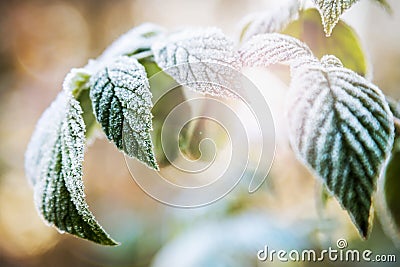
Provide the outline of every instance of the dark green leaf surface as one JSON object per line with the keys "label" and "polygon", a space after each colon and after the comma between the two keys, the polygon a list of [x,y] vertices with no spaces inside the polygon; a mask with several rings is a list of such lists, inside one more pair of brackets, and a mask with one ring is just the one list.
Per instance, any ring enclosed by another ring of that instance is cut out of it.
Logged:
{"label": "dark green leaf surface", "polygon": [[36,206],[46,222],[54,226],[62,232],[67,232],[76,236],[104,245],[117,245],[96,221],[93,215],[89,210],[85,200],[82,169],[85,141],[85,127],[82,115],[82,110],[77,100],[75,100],[70,92],[62,91],[52,104],[44,113],[38,123],[27,150],[25,163],[26,173],[34,187]]}
{"label": "dark green leaf surface", "polygon": [[151,168],[158,170],[158,166],[153,152],[153,148],[150,131],[152,130],[152,116],[151,112],[152,104],[151,99],[152,95],[149,89],[149,85],[146,73],[144,68],[136,59],[123,56],[114,62],[106,66],[91,78],[91,85],[90,96],[96,117],[107,137],[111,141],[121,150],[125,152],[128,156],[137,158]]}

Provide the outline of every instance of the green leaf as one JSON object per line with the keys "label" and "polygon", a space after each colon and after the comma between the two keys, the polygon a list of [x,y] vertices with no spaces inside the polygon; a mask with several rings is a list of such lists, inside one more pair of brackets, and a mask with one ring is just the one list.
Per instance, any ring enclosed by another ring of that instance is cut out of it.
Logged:
{"label": "green leaf", "polygon": [[154,42],[156,40],[165,33],[165,29],[155,24],[149,23],[145,23],[140,25],[133,28],[121,36],[117,39],[102,53],[97,60],[101,62],[106,61],[112,61],[116,58],[123,55],[130,56],[136,56],[151,50],[151,46]]}
{"label": "green leaf", "polygon": [[152,130],[152,116],[151,112],[152,104],[151,100],[152,96],[144,67],[135,59],[123,56],[112,63],[106,66],[90,79],[91,87],[90,96],[96,117],[107,137],[111,141],[121,150],[125,152],[128,156],[136,158],[151,168],[158,170],[158,166],[154,154],[150,131]]}
{"label": "green leaf", "polygon": [[91,101],[89,95],[90,90],[89,85],[90,78],[92,74],[87,70],[83,68],[73,68],[67,75],[64,81],[63,86],[63,90],[67,92],[71,92],[78,101],[83,111],[82,115],[86,129],[85,134],[87,142],[91,143],[90,142],[98,125],[96,119],[94,115]]}
{"label": "green leaf", "polygon": [[317,176],[322,178],[330,192],[334,194],[343,208],[347,210],[362,236],[367,238],[370,228],[371,197],[376,187],[376,182],[384,163],[390,154],[394,136],[393,116],[382,92],[373,84],[349,70],[337,65],[337,61],[325,57],[320,67],[308,68],[304,67],[294,71],[288,109],[289,123],[289,131],[293,148],[298,156]]}
{"label": "green leaf", "polygon": [[392,153],[391,157],[389,161],[383,174],[378,187],[377,202],[377,211],[380,219],[382,223],[383,228],[396,244],[400,246],[400,216],[399,195],[398,193],[400,189],[400,139],[397,137]]}
{"label": "green leaf", "polygon": [[[339,21],[341,15],[347,10],[360,0],[312,0],[317,7],[320,14],[326,35],[328,38],[331,34],[333,29]],[[387,11],[391,12],[390,6],[386,0],[374,0],[383,6]]]}
{"label": "green leaf", "polygon": [[352,28],[344,22],[339,20],[330,38],[325,38],[324,30],[320,22],[320,18],[317,9],[308,9],[300,12],[299,14],[299,18],[289,23],[282,33],[290,35],[300,40],[308,45],[316,57],[320,58],[327,54],[332,54],[339,58],[345,67],[351,69],[364,77],[367,73],[367,62],[358,36]]}
{"label": "green leaf", "polygon": [[292,146],[300,160],[314,172],[316,176],[321,178],[328,189],[336,198],[344,209],[346,209],[362,236],[367,237],[370,227],[371,197],[376,188],[376,182],[383,164],[389,156],[393,144],[394,134],[393,116],[382,92],[373,84],[350,70],[343,67],[339,59],[333,56],[324,56],[320,62],[313,58],[308,47],[294,38],[280,34],[264,34],[253,37],[245,44],[241,51],[242,61],[249,66],[267,66],[277,63],[288,63],[291,67],[292,79],[287,111],[289,122],[289,133]]}
{"label": "green leaf", "polygon": [[237,71],[241,67],[239,58],[234,46],[234,42],[225,35],[218,28],[205,28],[203,29],[190,29],[181,31],[173,34],[164,39],[158,41],[153,44],[152,49],[155,61],[160,67],[180,84],[185,85],[194,90],[200,93],[225,97],[232,97],[236,96],[230,91],[239,88],[235,83],[237,81],[236,77]]}
{"label": "green leaf", "polygon": [[313,1],[317,7],[322,19],[322,23],[327,37],[331,35],[333,29],[338,22],[342,14],[354,4],[359,0],[313,0]]}
{"label": "green leaf", "polygon": [[56,227],[62,232],[67,232],[81,238],[105,245],[117,245],[96,221],[93,215],[89,210],[85,200],[84,187],[82,179],[82,164],[84,155],[85,139],[85,127],[82,115],[82,110],[77,100],[75,100],[70,92],[63,91],[43,114],[38,123],[27,149],[25,160],[26,175],[34,187],[36,206],[46,222]]}

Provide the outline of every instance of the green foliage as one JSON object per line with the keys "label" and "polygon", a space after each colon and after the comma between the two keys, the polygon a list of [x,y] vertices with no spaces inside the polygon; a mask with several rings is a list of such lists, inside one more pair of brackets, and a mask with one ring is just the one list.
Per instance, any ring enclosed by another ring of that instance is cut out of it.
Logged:
{"label": "green foliage", "polygon": [[[362,237],[367,237],[370,230],[372,198],[379,177],[393,147],[395,116],[399,116],[398,104],[387,100],[379,88],[363,77],[367,72],[366,60],[358,38],[351,27],[340,20],[340,16],[357,1],[314,0],[323,22],[321,27],[317,11],[313,9],[300,11],[299,1],[293,1],[286,7],[273,12],[262,12],[249,16],[243,24],[240,48],[217,28],[181,30],[168,35],[163,28],[153,24],[144,24],[134,28],[118,39],[101,55],[83,68],[73,70],[66,76],[62,91],[38,121],[25,155],[26,174],[34,189],[37,208],[45,221],[62,231],[104,245],[117,245],[97,222],[85,201],[82,164],[86,142],[99,124],[107,137],[120,150],[155,170],[170,163],[174,158],[166,158],[161,143],[161,131],[176,125],[163,125],[164,120],[173,108],[187,100],[183,90],[188,87],[197,92],[218,97],[238,97],[230,89],[236,90],[235,75],[244,67],[267,67],[273,64],[288,64],[292,74],[288,100],[289,137],[296,156],[315,174],[349,214]],[[395,205],[399,171],[399,150],[397,145],[384,173],[383,191],[379,191],[394,231],[399,234],[399,212]],[[209,126],[195,122],[183,128],[174,156],[181,151],[195,159],[199,157],[198,145],[202,130]],[[386,8],[391,9],[385,0],[376,0]],[[164,95],[166,87],[180,86]],[[185,112],[191,114],[189,107]]]}
{"label": "green foliage", "polygon": [[288,63],[291,67],[292,79],[287,110],[289,121],[289,133],[292,146],[300,160],[322,179],[327,187],[336,197],[343,208],[347,210],[362,236],[367,237],[370,228],[370,221],[371,199],[383,164],[390,154],[394,136],[393,116],[383,94],[375,85],[348,69],[344,68],[340,60],[333,56],[324,56],[320,62],[310,54],[308,47],[291,37],[279,34],[262,34],[254,37],[244,44],[241,55],[244,63],[249,66],[266,66],[278,63]]}

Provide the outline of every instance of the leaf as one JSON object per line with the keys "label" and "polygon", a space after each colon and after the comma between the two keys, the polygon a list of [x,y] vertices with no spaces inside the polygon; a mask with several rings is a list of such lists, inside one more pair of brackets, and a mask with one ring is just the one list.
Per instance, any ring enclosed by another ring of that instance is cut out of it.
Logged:
{"label": "leaf", "polygon": [[240,61],[237,52],[235,51],[233,41],[229,39],[217,28],[207,28],[203,29],[196,29],[186,30],[170,35],[166,39],[155,42],[152,48],[154,55],[155,62],[167,73],[173,77],[179,84],[187,85],[192,89],[198,92],[215,96],[234,97],[235,95],[231,90],[235,90],[241,87],[236,84],[236,70],[240,69]]}
{"label": "leaf", "polygon": [[79,104],[73,97],[70,92],[63,91],[43,114],[38,123],[28,146],[25,158],[25,167],[27,176],[34,187],[36,205],[44,220],[57,228],[62,232],[67,232],[76,236],[104,245],[117,245],[96,221],[93,215],[89,210],[85,201],[84,188],[82,180],[82,165],[84,154],[85,138],[84,134],[85,128],[82,116],[82,110]]}
{"label": "leaf", "polygon": [[110,141],[114,142],[117,147],[131,157],[135,157],[142,162],[151,168],[158,170],[158,167],[153,150],[150,131],[152,130],[152,116],[151,112],[152,104],[151,99],[152,95],[149,89],[149,84],[144,67],[135,59],[126,56],[122,56],[112,63],[108,65],[90,79],[91,86],[90,95],[97,121],[101,124],[103,130]]}
{"label": "leaf", "polygon": [[85,129],[86,142],[90,143],[95,135],[95,130],[98,125],[96,119],[94,115],[91,101],[89,95],[90,90],[89,85],[90,78],[92,74],[91,72],[84,68],[73,68],[67,75],[64,80],[63,85],[63,90],[67,92],[71,92],[78,101],[83,111],[82,115],[84,122],[86,131]]}
{"label": "leaf", "polygon": [[[331,34],[333,29],[339,21],[341,15],[347,10],[360,0],[313,0],[314,4],[316,5],[321,16],[325,33],[328,38]],[[383,6],[388,12],[392,12],[390,6],[386,0],[374,0]]]}
{"label": "leaf", "polygon": [[125,55],[130,56],[136,55],[150,50],[152,45],[154,41],[164,34],[165,29],[155,24],[149,23],[145,23],[133,28],[121,36],[112,43],[102,54],[98,59],[98,61],[108,61],[113,60],[117,57]]}
{"label": "leaf", "polygon": [[296,153],[305,165],[312,169],[315,174],[323,180],[330,192],[334,194],[343,208],[347,210],[360,233],[364,238],[368,237],[370,222],[371,198],[376,186],[376,180],[380,173],[383,164],[390,154],[394,136],[393,116],[381,91],[374,85],[355,73],[338,65],[338,59],[334,60],[331,56],[323,59],[320,67],[313,66],[312,68],[303,67],[294,71],[288,109],[289,123],[289,132],[292,145]]}
{"label": "leaf", "polygon": [[310,49],[303,43],[296,39],[286,35],[275,33],[271,33],[269,34],[262,34],[254,36],[241,47],[239,52],[241,57],[242,63],[244,66],[259,67],[267,67],[273,64],[282,63],[294,66],[320,64],[314,56]]}
{"label": "leaf", "polygon": [[241,29],[240,38],[241,42],[248,40],[255,35],[268,33],[281,32],[291,21],[295,20],[298,16],[300,5],[299,0],[291,0],[283,6],[275,9],[266,11],[253,13],[246,16],[239,23]]}
{"label": "leaf", "polygon": [[377,177],[380,173],[383,164],[388,157],[393,144],[394,134],[393,116],[383,94],[376,86],[352,71],[343,67],[339,59],[330,55],[323,57],[319,63],[313,56],[307,46],[294,38],[280,34],[264,34],[253,37],[242,48],[240,53],[245,66],[262,66],[266,67],[272,64],[285,62],[291,65],[292,79],[287,111],[289,122],[289,133],[292,146],[300,160],[314,172],[316,176],[321,178],[328,189],[336,198],[344,209],[346,209],[363,238],[368,236],[372,194],[375,190]]}
{"label": "leaf", "polygon": [[322,19],[322,21],[327,38],[331,35],[333,29],[338,22],[342,14],[354,4],[359,0],[313,0],[313,1],[317,7]]}
{"label": "leaf", "polygon": [[292,36],[307,44],[315,56],[319,58],[323,57],[324,55],[331,54],[339,58],[345,67],[354,71],[363,76],[367,75],[367,62],[359,38],[353,29],[343,21],[339,20],[329,39],[325,37],[324,30],[320,22],[320,17],[318,11],[315,9],[308,9],[300,12],[298,19],[290,22],[281,33]]}
{"label": "leaf", "polygon": [[384,230],[387,234],[394,242],[398,246],[400,246],[400,216],[399,195],[398,193],[400,189],[400,139],[397,138],[394,146],[390,160],[389,160],[385,170],[382,175],[380,182],[378,186],[377,203],[377,211]]}

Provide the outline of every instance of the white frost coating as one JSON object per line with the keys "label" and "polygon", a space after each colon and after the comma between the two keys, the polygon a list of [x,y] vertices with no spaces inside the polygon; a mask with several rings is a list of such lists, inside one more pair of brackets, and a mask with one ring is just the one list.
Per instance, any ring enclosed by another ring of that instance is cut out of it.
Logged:
{"label": "white frost coating", "polygon": [[151,139],[152,121],[151,107],[153,106],[151,101],[152,95],[149,89],[149,84],[146,72],[144,68],[136,59],[123,56],[112,63],[108,65],[91,78],[91,87],[90,95],[93,105],[94,112],[104,131],[108,139],[114,142],[118,148],[126,153],[129,157],[135,157],[152,168],[158,170],[158,166],[156,162]]}
{"label": "white frost coating", "polygon": [[239,23],[241,29],[241,33],[240,40],[243,41],[249,40],[252,37],[259,34],[272,33],[280,32],[292,21],[297,19],[298,17],[300,6],[300,0],[291,0],[283,6],[275,9],[262,12],[258,12],[250,14],[244,17]]}
{"label": "white frost coating", "polygon": [[297,39],[284,34],[272,33],[267,33],[254,36],[251,39],[244,43],[239,52],[244,66],[257,67],[267,67],[273,64],[282,63],[291,65],[291,67],[296,68],[302,65],[307,65],[309,66],[317,64],[319,65],[318,61],[314,56],[308,46]]}
{"label": "white frost coating", "polygon": [[112,245],[117,244],[108,235],[97,222],[85,201],[84,188],[82,178],[82,166],[85,144],[85,127],[82,116],[82,110],[77,100],[72,96],[71,92],[62,91],[51,105],[40,118],[28,147],[25,158],[25,167],[27,176],[34,186],[35,203],[38,210],[47,223],[56,227],[61,232],[66,232],[101,244]]}
{"label": "white frost coating", "polygon": [[371,205],[371,198],[376,186],[376,182],[384,163],[389,156],[393,144],[394,136],[393,116],[381,91],[374,85],[352,71],[341,67],[340,61],[330,55],[323,58],[320,66],[314,65],[310,67],[306,65],[293,69],[293,76],[287,109],[289,121],[289,130],[292,146],[299,157],[317,176],[321,178],[340,203],[348,212],[363,238],[368,236]]}
{"label": "white frost coating", "polygon": [[234,47],[234,42],[226,37],[219,28],[205,28],[203,29],[189,29],[170,35],[166,39],[155,42],[152,49],[156,63],[166,72],[174,78],[178,83],[187,85],[192,89],[198,92],[216,96],[235,97],[234,91],[240,90],[240,84],[237,80],[237,71],[241,69],[241,65],[238,54]]}
{"label": "white frost coating", "polygon": [[342,14],[354,4],[360,0],[313,0],[321,16],[325,32],[327,36],[331,35],[333,29],[338,22]]}

